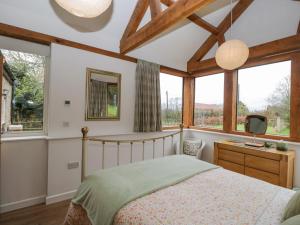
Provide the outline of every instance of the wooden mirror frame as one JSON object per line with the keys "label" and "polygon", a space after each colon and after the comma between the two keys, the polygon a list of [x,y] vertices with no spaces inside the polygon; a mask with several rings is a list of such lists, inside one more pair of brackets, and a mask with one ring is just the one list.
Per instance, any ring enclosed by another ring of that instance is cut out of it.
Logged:
{"label": "wooden mirror frame", "polygon": [[[87,68],[86,71],[86,88],[85,107],[85,120],[88,121],[113,121],[120,120],[120,116],[121,106],[120,101],[121,103],[121,74],[107,71],[100,70],[89,68]],[[116,117],[107,117],[109,116],[98,118],[90,118],[88,113],[89,103],[89,91],[91,76],[92,73],[95,73],[101,75],[112,76],[117,78],[118,90],[117,109],[118,110],[117,115]]]}
{"label": "wooden mirror frame", "polygon": [[[256,135],[265,135],[268,127],[268,121],[267,117],[260,115],[248,115],[245,120],[245,132]],[[264,132],[259,133],[255,133],[255,134],[249,131],[250,127],[250,119],[254,119],[252,118],[256,118],[261,120],[265,122],[266,123],[266,127],[264,131]]]}

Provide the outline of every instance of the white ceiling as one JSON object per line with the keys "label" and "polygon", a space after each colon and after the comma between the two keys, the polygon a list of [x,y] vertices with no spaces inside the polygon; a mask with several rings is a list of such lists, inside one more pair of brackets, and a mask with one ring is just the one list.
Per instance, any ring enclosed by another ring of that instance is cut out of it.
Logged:
{"label": "white ceiling", "polygon": [[[128,22],[137,0],[114,0],[112,5],[106,13],[94,19],[83,19],[75,17],[67,13],[56,5],[53,0],[28,0],[24,1],[16,0],[0,0],[0,22],[5,23],[64,38],[117,52],[119,51],[119,42]],[[250,47],[259,44],[295,34],[297,29],[300,18],[300,2],[289,0],[255,0],[254,2],[232,27],[233,38],[238,38],[246,42]],[[149,42],[140,48],[128,54],[129,55],[186,71],[186,63],[189,59],[205,40],[209,36],[208,32],[187,21],[184,21],[153,40]],[[216,0],[213,5],[197,13],[216,27],[229,12],[229,6],[226,6],[231,0]],[[151,20],[149,10],[141,23],[144,24]],[[206,55],[206,58],[213,57],[215,52],[216,47]]]}

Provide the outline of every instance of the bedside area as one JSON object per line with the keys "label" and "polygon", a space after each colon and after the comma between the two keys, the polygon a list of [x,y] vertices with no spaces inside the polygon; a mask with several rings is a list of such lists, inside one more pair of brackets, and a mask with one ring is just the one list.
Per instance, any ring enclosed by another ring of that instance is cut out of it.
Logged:
{"label": "bedside area", "polygon": [[243,143],[239,143],[231,141],[222,141],[214,143],[214,163],[226,169],[239,173],[252,177],[277,185],[288,188],[293,188],[294,163],[295,157],[295,151],[291,150],[285,151],[279,151],[274,148],[267,148],[263,147],[259,148],[247,146]]}

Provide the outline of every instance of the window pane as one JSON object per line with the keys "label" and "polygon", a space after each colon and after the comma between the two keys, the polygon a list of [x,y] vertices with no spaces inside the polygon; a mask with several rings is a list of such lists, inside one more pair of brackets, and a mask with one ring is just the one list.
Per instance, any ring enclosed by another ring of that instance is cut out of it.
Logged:
{"label": "window pane", "polygon": [[3,78],[3,86],[2,91],[3,95],[2,100],[2,113],[1,130],[2,132],[13,131],[34,131],[43,129],[43,115],[44,93],[44,80],[46,57],[38,55],[6,50],[0,50],[5,59]]}
{"label": "window pane", "polygon": [[210,128],[219,129],[223,129],[223,112],[224,90],[224,74],[223,73],[202,77],[196,78],[195,87],[195,96],[194,119],[194,123],[196,126]]}
{"label": "window pane", "polygon": [[178,77],[162,73],[161,72],[160,77],[161,95],[162,125],[165,126],[171,126],[178,125],[182,123],[182,99],[183,79],[180,77]]}
{"label": "window pane", "polygon": [[266,116],[268,119],[268,125],[267,134],[276,135],[288,136],[290,132],[290,94],[291,62],[288,61],[239,70],[238,77],[239,92],[237,112],[237,131],[245,131],[244,125],[245,117],[250,114],[260,114]]}

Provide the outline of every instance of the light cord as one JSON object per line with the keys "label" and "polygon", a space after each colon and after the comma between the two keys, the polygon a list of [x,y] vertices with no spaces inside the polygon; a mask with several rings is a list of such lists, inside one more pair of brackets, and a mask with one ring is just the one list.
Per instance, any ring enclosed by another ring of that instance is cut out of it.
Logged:
{"label": "light cord", "polygon": [[230,4],[231,16],[231,20],[230,33],[230,39],[232,39],[232,30],[233,18],[233,14],[232,10],[233,12],[232,4],[232,0],[230,0]]}

